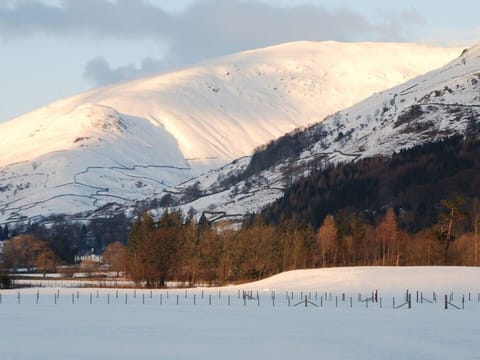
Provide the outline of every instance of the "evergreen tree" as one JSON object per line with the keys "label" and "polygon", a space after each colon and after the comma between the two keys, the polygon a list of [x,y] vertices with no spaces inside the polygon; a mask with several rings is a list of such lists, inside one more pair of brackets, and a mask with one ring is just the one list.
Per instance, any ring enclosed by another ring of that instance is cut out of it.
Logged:
{"label": "evergreen tree", "polygon": [[146,277],[146,257],[148,254],[147,243],[150,234],[154,228],[154,224],[152,216],[148,213],[144,213],[142,216],[137,218],[134,222],[131,229],[127,246],[127,255],[128,273],[133,280],[137,282],[144,281]]}

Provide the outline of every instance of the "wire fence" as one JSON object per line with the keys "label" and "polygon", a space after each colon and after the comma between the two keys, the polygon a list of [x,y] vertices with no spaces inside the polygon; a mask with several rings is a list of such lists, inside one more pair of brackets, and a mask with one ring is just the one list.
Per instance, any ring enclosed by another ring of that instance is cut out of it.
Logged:
{"label": "wire fence", "polygon": [[396,310],[418,308],[434,307],[449,310],[462,310],[475,304],[480,305],[480,293],[458,293],[450,292],[440,296],[434,292],[426,293],[419,291],[412,292],[407,289],[403,294],[395,296],[381,295],[377,290],[370,292],[353,294],[345,292],[337,293],[317,291],[274,291],[215,289],[154,290],[123,289],[76,289],[70,288],[42,289],[25,289],[0,291],[0,306],[15,305],[98,305],[104,306],[113,305],[172,306],[245,307],[287,307],[293,309],[299,307],[317,309],[349,309],[356,308],[373,309],[392,309]]}

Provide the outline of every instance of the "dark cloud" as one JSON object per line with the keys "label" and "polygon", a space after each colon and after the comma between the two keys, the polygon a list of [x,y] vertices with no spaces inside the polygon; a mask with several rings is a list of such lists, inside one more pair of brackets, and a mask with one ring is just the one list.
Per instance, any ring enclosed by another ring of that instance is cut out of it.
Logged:
{"label": "dark cloud", "polygon": [[[182,13],[169,13],[144,0],[64,0],[60,6],[48,6],[37,0],[18,0],[9,5],[0,5],[0,37],[25,36],[40,33],[59,35],[77,33],[119,38],[147,38],[169,43],[168,63],[179,66],[217,56],[243,50],[297,40],[377,41],[384,40],[394,41],[401,40],[409,27],[420,25],[422,18],[416,13],[411,11],[394,15],[382,14],[379,23],[373,23],[354,11],[343,9],[330,10],[320,6],[307,5],[283,8],[257,2],[209,0],[196,3]],[[102,57],[88,61],[84,74],[98,85],[145,75],[166,68],[165,60],[145,59],[139,67],[128,65],[113,70]]]}

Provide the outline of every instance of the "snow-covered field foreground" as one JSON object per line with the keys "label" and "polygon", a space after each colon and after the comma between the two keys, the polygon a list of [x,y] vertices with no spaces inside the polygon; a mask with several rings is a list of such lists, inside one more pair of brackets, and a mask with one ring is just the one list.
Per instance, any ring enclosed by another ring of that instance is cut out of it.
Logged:
{"label": "snow-covered field foreground", "polygon": [[[221,288],[175,290],[91,289],[53,288],[36,288],[1,291],[0,318],[0,355],[1,360],[110,359],[308,359],[315,358],[338,359],[480,359],[478,337],[480,326],[480,269],[451,267],[380,268],[374,267],[294,271],[246,285]],[[411,310],[407,305],[393,309],[393,297],[397,306],[404,303],[407,288],[412,296]],[[460,308],[464,297],[464,310],[458,310],[450,305],[448,310],[444,310],[444,295]],[[378,302],[364,301],[378,289]],[[294,306],[306,297],[319,307],[301,304]],[[244,290],[253,296],[244,298]],[[422,292],[426,301],[421,302]]]}

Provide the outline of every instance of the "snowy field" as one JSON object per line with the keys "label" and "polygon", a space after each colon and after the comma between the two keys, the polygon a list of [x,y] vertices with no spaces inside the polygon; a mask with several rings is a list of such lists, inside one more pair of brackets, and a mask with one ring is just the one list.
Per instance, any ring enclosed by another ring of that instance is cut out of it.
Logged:
{"label": "snowy field", "polygon": [[[129,359],[310,359],[315,358],[338,359],[480,359],[480,269],[454,267],[356,268],[292,271],[261,281],[240,286],[170,290],[39,288],[1,291],[0,318],[0,360]],[[411,309],[407,304],[394,310],[393,301],[397,307],[406,302],[407,289],[411,296]],[[444,310],[444,294],[453,305]],[[378,302],[371,301],[376,291]],[[305,307],[305,297],[312,303]]]}

